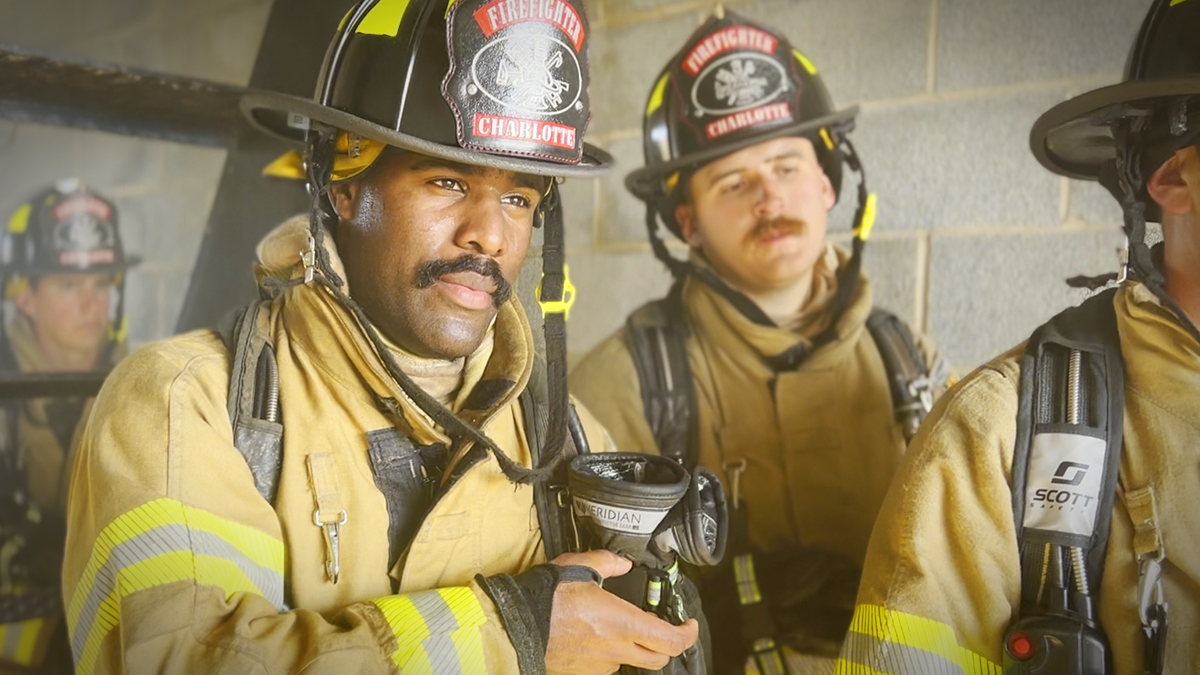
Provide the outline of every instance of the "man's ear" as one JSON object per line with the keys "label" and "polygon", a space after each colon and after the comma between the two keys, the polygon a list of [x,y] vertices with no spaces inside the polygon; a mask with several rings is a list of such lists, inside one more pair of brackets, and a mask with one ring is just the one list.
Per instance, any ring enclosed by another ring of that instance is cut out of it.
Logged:
{"label": "man's ear", "polygon": [[823,187],[822,190],[822,197],[824,202],[825,210],[828,212],[833,208],[837,200],[837,194],[829,177],[822,172]]}
{"label": "man's ear", "polygon": [[30,284],[26,284],[17,294],[14,301],[16,308],[23,314],[32,320],[36,319],[37,309],[37,301]]}
{"label": "man's ear", "polygon": [[357,213],[357,199],[361,189],[360,180],[349,180],[342,182],[334,183],[330,186],[329,193],[332,204],[337,214],[341,220],[351,220]]}
{"label": "man's ear", "polygon": [[[1153,173],[1147,182],[1147,191],[1150,196],[1161,208],[1164,213],[1179,216],[1190,214],[1194,209],[1191,192],[1183,171],[1186,159],[1195,160],[1195,152],[1189,148],[1177,152]],[[1185,155],[1191,151],[1190,157]]]}
{"label": "man's ear", "polygon": [[696,222],[694,208],[689,205],[680,204],[676,206],[674,214],[676,220],[680,227],[680,231],[684,240],[692,247],[697,248],[701,247],[701,237]]}

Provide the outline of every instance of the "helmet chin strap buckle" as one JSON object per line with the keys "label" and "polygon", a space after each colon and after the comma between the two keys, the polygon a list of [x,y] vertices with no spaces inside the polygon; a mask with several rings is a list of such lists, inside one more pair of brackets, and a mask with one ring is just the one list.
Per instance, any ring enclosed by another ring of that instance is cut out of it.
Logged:
{"label": "helmet chin strap buckle", "polygon": [[1118,250],[1119,268],[1115,284],[1120,285],[1126,282],[1129,278],[1130,256],[1130,249],[1128,236],[1126,236]]}
{"label": "helmet chin strap buckle", "polygon": [[1177,137],[1181,136],[1187,132],[1188,128],[1188,103],[1187,99],[1181,99],[1171,106],[1169,113],[1169,130],[1172,136]]}

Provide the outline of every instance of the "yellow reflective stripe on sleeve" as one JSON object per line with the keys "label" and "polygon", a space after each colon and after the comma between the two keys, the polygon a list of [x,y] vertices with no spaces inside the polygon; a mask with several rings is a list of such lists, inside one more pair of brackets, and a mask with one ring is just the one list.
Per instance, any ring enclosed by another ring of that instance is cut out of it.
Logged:
{"label": "yellow reflective stripe on sleeve", "polygon": [[45,626],[45,618],[36,618],[20,622],[0,625],[0,663],[8,662],[23,666],[34,666],[34,654],[41,632]]}
{"label": "yellow reflective stripe on sleeve", "polygon": [[876,605],[859,605],[856,609],[835,673],[839,675],[874,675],[878,673],[893,675],[1001,675],[1002,671],[1000,666],[959,645],[954,630],[946,624],[913,615],[886,609]]}
{"label": "yellow reflective stripe on sleeve", "polygon": [[221,588],[228,598],[242,592],[263,596],[281,611],[285,609],[283,582],[284,554],[282,541],[252,528],[169,499],[160,499],[140,506],[116,518],[101,531],[93,545],[92,555],[67,607],[67,620],[78,673],[92,673],[104,638],[120,623],[120,608],[122,599],[139,591],[182,581]]}
{"label": "yellow reflective stripe on sleeve", "polygon": [[398,30],[405,11],[411,0],[379,0],[378,4],[367,13],[356,29],[357,34],[376,35],[394,37],[398,34]]}
{"label": "yellow reflective stripe on sleeve", "polygon": [[471,589],[464,587],[438,589],[378,599],[373,601],[383,614],[397,640],[397,648],[391,657],[400,672],[405,674],[452,675],[484,675],[488,672],[484,657],[480,627],[487,623],[483,610]]}

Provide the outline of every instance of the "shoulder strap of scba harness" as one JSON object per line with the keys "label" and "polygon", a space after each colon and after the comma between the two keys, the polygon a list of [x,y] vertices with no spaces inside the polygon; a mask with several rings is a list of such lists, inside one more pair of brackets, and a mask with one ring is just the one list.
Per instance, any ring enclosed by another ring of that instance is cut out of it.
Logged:
{"label": "shoulder strap of scba harness", "polygon": [[[680,284],[675,284],[667,297],[644,305],[630,315],[625,325],[625,336],[639,379],[644,411],[659,450],[663,455],[681,462],[691,470],[698,461],[695,389],[686,347],[690,332],[684,314]],[[902,426],[906,440],[910,440],[932,406],[933,383],[929,369],[909,327],[895,315],[881,308],[873,308],[867,322],[867,328],[879,350],[888,378],[896,421]]]}
{"label": "shoulder strap of scba harness", "polygon": [[[1124,367],[1113,304],[1116,289],[1111,289],[1055,316],[1032,334],[1022,355],[1015,445],[1012,472],[1012,508],[1021,557],[1022,594],[1018,618],[1006,633],[1004,655],[1005,673],[1111,674],[1111,655],[1096,612],[1117,486],[1123,437]],[[1161,648],[1165,635],[1165,604],[1158,605],[1163,621],[1146,631],[1146,673],[1161,673]]]}
{"label": "shoulder strap of scba harness", "polygon": [[[282,437],[284,429],[280,405],[277,363],[274,349],[267,336],[267,322],[270,300],[262,300],[230,313],[218,325],[217,330],[231,356],[231,377],[228,398],[228,409],[236,445],[250,468],[257,489],[265,499],[274,506],[282,462]],[[578,548],[564,493],[568,462],[561,462],[557,474],[550,480],[534,485],[534,498],[548,560]],[[528,385],[519,398],[534,464],[539,467],[548,423],[548,392],[544,363],[536,358]],[[568,420],[569,434],[563,450],[570,458],[578,452],[587,452],[587,446],[576,411],[572,407]]]}

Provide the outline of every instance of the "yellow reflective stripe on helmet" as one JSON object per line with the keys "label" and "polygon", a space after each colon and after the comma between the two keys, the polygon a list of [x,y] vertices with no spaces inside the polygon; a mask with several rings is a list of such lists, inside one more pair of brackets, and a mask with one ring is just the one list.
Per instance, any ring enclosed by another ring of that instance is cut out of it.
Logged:
{"label": "yellow reflective stripe on helmet", "polygon": [[377,599],[372,602],[379,608],[397,640],[397,650],[390,656],[401,673],[429,673],[439,675],[482,675],[488,672],[484,656],[480,627],[486,623],[486,617],[473,591],[466,587],[438,589]]}
{"label": "yellow reflective stripe on helmet", "polygon": [[108,337],[109,341],[119,344],[122,344],[126,341],[128,333],[128,316],[122,316],[119,326],[109,325],[107,338]]}
{"label": "yellow reflective stripe on helmet", "polygon": [[7,662],[25,666],[34,666],[35,651],[42,631],[46,623],[44,618],[36,618],[20,622],[0,625],[0,663]]}
{"label": "yellow reflective stripe on helmet", "polygon": [[1172,0],[1170,4],[1172,7],[1183,3],[1184,2],[1189,1],[1187,0]]}
{"label": "yellow reflective stripe on helmet", "polygon": [[800,51],[793,48],[793,53],[795,57],[802,65],[809,74],[813,76],[817,76],[817,70],[812,62],[803,54]]}
{"label": "yellow reflective stripe on helmet", "polygon": [[833,141],[829,133],[827,128],[822,127],[819,132],[820,136],[828,150],[833,150],[835,146]]}
{"label": "yellow reflective stripe on helmet", "polygon": [[379,0],[378,4],[368,12],[356,29],[356,33],[368,35],[379,35],[393,37],[397,35],[402,18],[410,0]]}
{"label": "yellow reflective stripe on helmet", "polygon": [[666,87],[669,81],[669,73],[664,73],[655,85],[653,89],[647,105],[646,114],[648,116],[655,112],[658,108],[662,106]]}
{"label": "yellow reflective stripe on helmet", "polygon": [[25,203],[20,206],[12,215],[8,223],[8,232],[14,234],[20,234],[26,231],[31,210],[31,204]]}
{"label": "yellow reflective stripe on helmet", "polygon": [[263,596],[281,611],[285,609],[283,584],[284,552],[282,542],[253,528],[230,521],[170,499],[160,499],[140,506],[116,518],[101,531],[93,545],[92,555],[67,607],[67,621],[78,673],[90,673],[94,669],[103,639],[119,624],[121,601],[139,591],[183,581],[220,588],[228,597],[244,592]]}
{"label": "yellow reflective stripe on helmet", "polygon": [[1000,666],[969,650],[958,645],[954,630],[946,624],[913,615],[886,609],[876,605],[858,605],[855,610],[850,629],[835,671],[836,675],[873,675],[880,673],[899,675],[1001,675],[1002,671]]}

